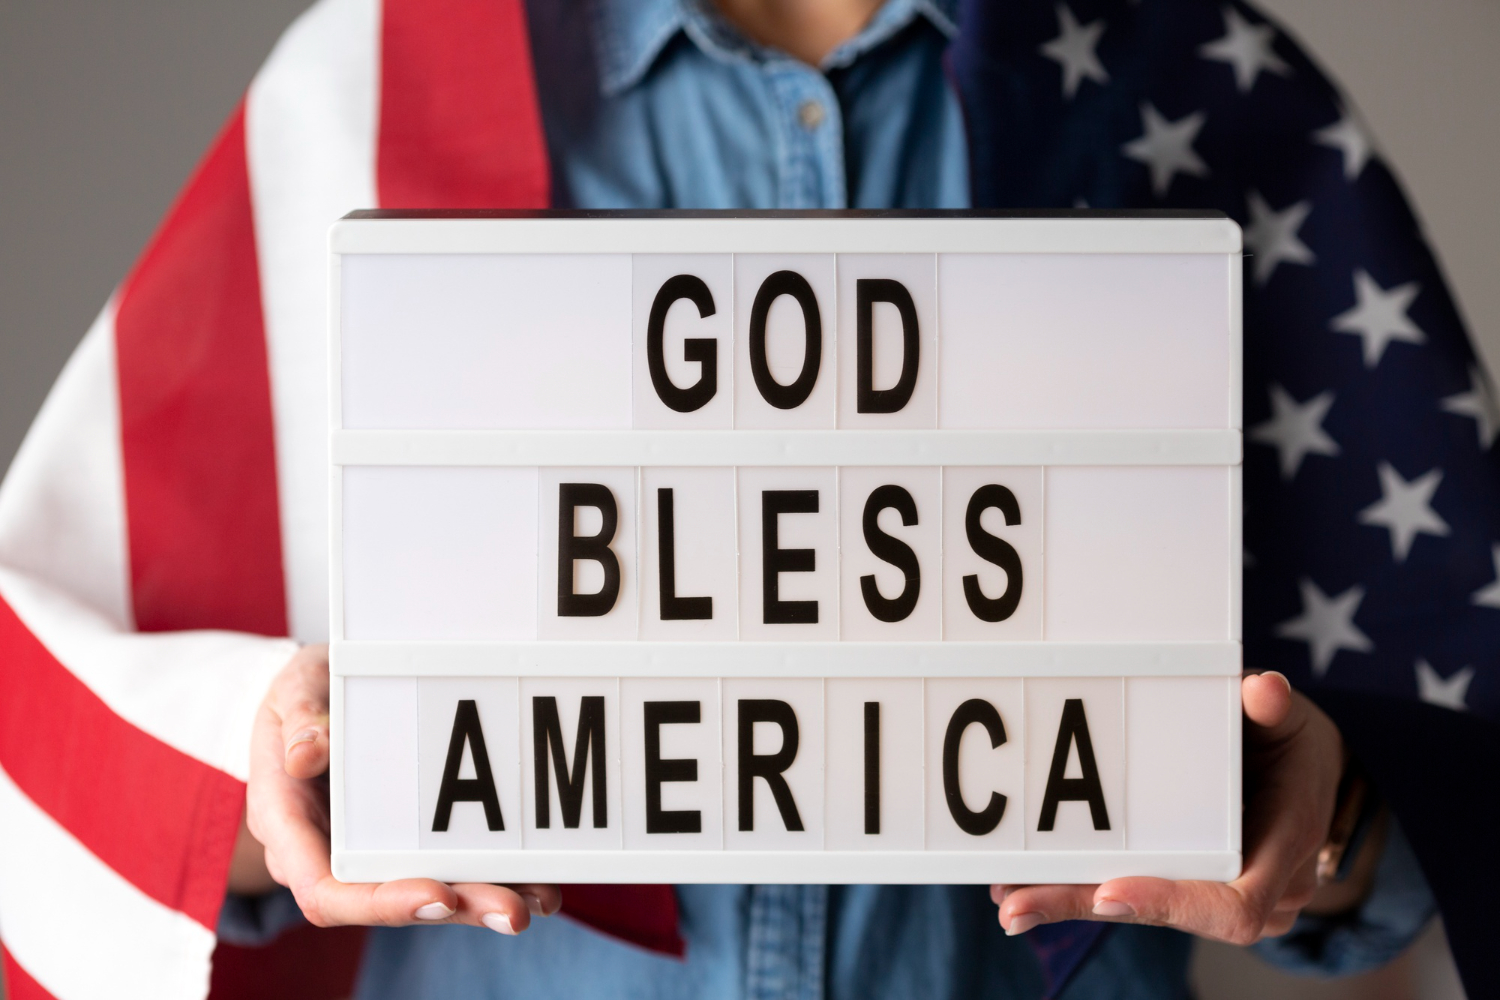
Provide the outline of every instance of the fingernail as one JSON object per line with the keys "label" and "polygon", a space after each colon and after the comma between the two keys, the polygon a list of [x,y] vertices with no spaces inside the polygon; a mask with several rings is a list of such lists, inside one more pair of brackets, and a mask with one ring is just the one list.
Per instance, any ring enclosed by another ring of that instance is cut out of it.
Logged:
{"label": "fingernail", "polygon": [[1107,899],[1099,902],[1093,907],[1093,913],[1098,916],[1107,917],[1131,917],[1136,915],[1135,909],[1125,902]]}
{"label": "fingernail", "polygon": [[307,729],[297,733],[287,742],[285,750],[288,752],[297,745],[304,743],[314,742],[318,739],[319,733],[317,729]]}
{"label": "fingernail", "polygon": [[1025,913],[1012,916],[1007,932],[1007,936],[1017,936],[1025,933],[1044,921],[1043,915],[1038,913]]}
{"label": "fingernail", "polygon": [[498,933],[506,935],[516,935],[515,930],[507,916],[498,912],[483,914],[482,923],[488,928]]}
{"label": "fingernail", "polygon": [[454,914],[455,910],[438,900],[421,906],[415,912],[416,919],[433,921],[446,919]]}
{"label": "fingernail", "polygon": [[546,917],[547,914],[539,897],[526,893],[522,893],[521,895],[526,904],[528,909],[533,915]]}

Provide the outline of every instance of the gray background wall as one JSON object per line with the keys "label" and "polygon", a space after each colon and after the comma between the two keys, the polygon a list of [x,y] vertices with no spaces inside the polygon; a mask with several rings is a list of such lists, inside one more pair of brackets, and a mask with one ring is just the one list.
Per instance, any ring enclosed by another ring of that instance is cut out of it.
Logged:
{"label": "gray background wall", "polygon": [[[306,5],[306,0],[0,0],[0,469],[7,465],[53,378],[115,284],[121,278],[282,28]],[[1491,182],[1500,148],[1500,0],[1260,0],[1343,82],[1417,204],[1492,373],[1500,369],[1500,286],[1493,274],[1500,262],[1500,198]],[[1196,974],[1204,996],[1228,999],[1243,996],[1458,997],[1439,931],[1434,931],[1410,956],[1380,978],[1341,985],[1286,983],[1231,949],[1204,948]]]}

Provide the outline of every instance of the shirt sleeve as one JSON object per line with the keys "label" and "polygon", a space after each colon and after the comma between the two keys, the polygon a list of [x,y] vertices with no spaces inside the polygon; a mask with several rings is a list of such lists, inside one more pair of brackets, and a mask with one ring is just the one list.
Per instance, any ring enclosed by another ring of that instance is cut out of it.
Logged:
{"label": "shirt sleeve", "polygon": [[1288,934],[1258,943],[1254,948],[1267,962],[1293,973],[1330,976],[1350,975],[1374,969],[1394,959],[1414,941],[1438,910],[1415,855],[1395,817],[1391,815],[1382,854],[1377,866],[1371,893],[1362,906],[1351,913],[1335,917],[1301,916]]}
{"label": "shirt sleeve", "polygon": [[222,941],[242,947],[257,947],[269,944],[287,929],[307,923],[296,903],[292,891],[283,887],[272,893],[256,896],[228,895],[220,912],[217,927],[217,936]]}

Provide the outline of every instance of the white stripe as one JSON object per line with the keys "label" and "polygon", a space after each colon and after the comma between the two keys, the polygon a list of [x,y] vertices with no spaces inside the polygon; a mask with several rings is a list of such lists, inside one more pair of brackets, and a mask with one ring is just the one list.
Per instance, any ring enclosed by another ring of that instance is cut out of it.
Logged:
{"label": "white stripe", "polygon": [[0,771],[0,932],[12,956],[45,990],[60,1000],[197,1000],[207,995],[214,935],[196,921],[148,897],[97,858],[24,795],[4,771]]}
{"label": "white stripe", "polygon": [[54,656],[122,718],[178,750],[244,780],[248,771],[248,743],[254,714],[272,676],[296,649],[290,641],[227,633],[134,634],[132,630],[114,340],[114,303],[108,304],[84,339],[46,401],[0,490],[0,595]]}
{"label": "white stripe", "polygon": [[273,676],[297,650],[296,642],[232,632],[192,631],[165,633],[122,633],[102,616],[33,578],[0,567],[0,596],[59,662],[101,698],[112,711],[140,729],[180,751],[241,780],[247,780],[250,736],[255,714]]}
{"label": "white stripe", "polygon": [[72,595],[119,629],[133,628],[129,591],[123,479],[114,342],[115,302],[107,304],[61,373],[17,454],[0,490],[0,565],[23,572]]}
{"label": "white stripe", "polygon": [[322,641],[328,633],[327,304],[328,226],[350,210],[376,205],[376,123],[379,94],[379,8],[377,0],[323,0],[301,17],[284,36],[250,88],[247,110],[247,150],[270,362],[290,625],[292,634],[303,641]]}

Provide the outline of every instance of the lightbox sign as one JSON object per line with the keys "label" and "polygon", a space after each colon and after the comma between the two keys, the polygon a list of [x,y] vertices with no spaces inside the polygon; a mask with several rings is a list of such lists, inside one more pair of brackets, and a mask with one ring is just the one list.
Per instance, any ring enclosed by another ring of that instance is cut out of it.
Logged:
{"label": "lightbox sign", "polygon": [[594,882],[1089,882],[1125,874],[1228,880],[1240,871],[1240,229],[1222,216],[478,215],[354,214],[332,229],[332,798],[334,870],[339,878]]}

